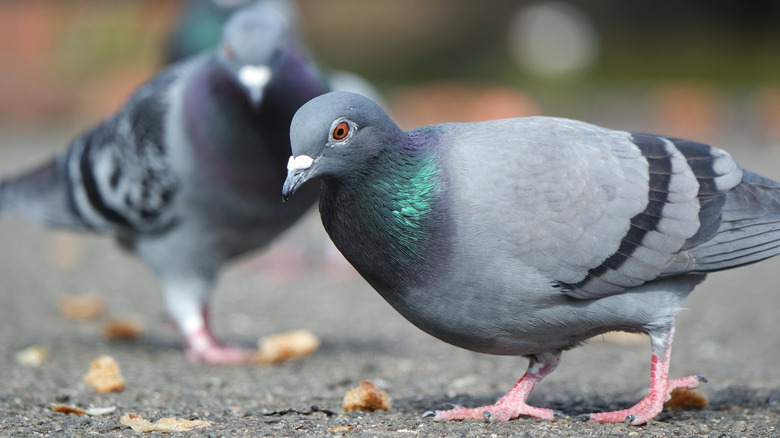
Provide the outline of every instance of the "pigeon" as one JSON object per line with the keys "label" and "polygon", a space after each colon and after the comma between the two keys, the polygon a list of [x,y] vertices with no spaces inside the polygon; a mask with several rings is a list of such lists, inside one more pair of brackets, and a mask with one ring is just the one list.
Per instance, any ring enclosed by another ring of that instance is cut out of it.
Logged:
{"label": "pigeon", "polygon": [[291,126],[291,155],[282,198],[289,199],[308,179],[322,180],[319,208],[324,228],[343,255],[392,307],[423,331],[455,346],[488,354],[526,356],[530,362],[526,372],[513,389],[491,406],[428,411],[423,415],[438,420],[485,419],[504,422],[522,415],[552,420],[558,412],[525,404],[529,394],[559,363],[561,353],[605,332],[623,331],[649,334],[652,352],[651,379],[648,396],[626,410],[578,415],[575,420],[643,424],[656,416],[674,388],[695,388],[707,379],[697,376],[669,379],[670,352],[674,331],[674,319],[683,301],[707,273],[753,263],[780,253],[780,184],[741,168],[727,152],[696,142],[669,137],[612,130],[569,119],[542,116],[471,123],[437,124],[403,132],[373,101],[354,93],[332,92],[311,100],[297,111]]}
{"label": "pigeon", "polygon": [[[167,63],[176,62],[211,48],[219,43],[221,26],[236,9],[251,7],[262,8],[269,13],[277,14],[287,24],[288,36],[298,49],[305,53],[309,52],[304,40],[299,9],[297,3],[291,0],[190,0],[184,6],[174,28],[168,38],[163,60]],[[355,92],[364,95],[385,106],[383,97],[378,88],[367,79],[353,72],[321,66],[320,69],[330,89]]]}
{"label": "pigeon", "polygon": [[225,26],[220,47],[165,69],[135,91],[119,111],[73,141],[64,153],[35,169],[0,182],[0,212],[15,212],[47,226],[113,235],[146,262],[160,280],[168,312],[185,337],[187,355],[192,361],[210,363],[239,363],[249,361],[250,352],[223,344],[213,336],[209,322],[209,300],[222,264],[266,244],[290,226],[318,200],[316,187],[293,205],[284,206],[279,199],[278,188],[285,179],[284,165],[289,155],[289,125],[296,110],[310,99],[328,91],[318,73],[287,40],[284,22],[258,8],[239,10]]}
{"label": "pigeon", "polygon": [[290,0],[190,0],[184,4],[172,31],[167,40],[164,52],[164,60],[168,65],[194,56],[203,51],[210,50],[220,42],[224,25],[235,12],[250,5],[260,5],[277,14],[285,21],[288,33],[288,38],[292,38],[296,46],[300,49],[301,40],[295,40],[299,37],[298,26],[298,13],[296,4]]}

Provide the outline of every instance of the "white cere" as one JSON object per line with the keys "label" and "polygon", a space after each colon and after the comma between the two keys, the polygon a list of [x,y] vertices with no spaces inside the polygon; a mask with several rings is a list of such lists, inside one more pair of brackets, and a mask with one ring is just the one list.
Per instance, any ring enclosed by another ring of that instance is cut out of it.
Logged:
{"label": "white cere", "polygon": [[306,155],[300,155],[296,157],[290,156],[287,166],[288,171],[291,171],[303,169],[308,169],[312,164],[314,160],[310,157]]}

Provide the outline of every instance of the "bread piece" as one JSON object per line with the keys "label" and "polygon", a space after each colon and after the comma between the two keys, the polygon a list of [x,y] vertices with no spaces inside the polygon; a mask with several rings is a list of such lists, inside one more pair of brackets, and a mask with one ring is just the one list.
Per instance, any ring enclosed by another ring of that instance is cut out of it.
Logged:
{"label": "bread piece", "polygon": [[87,411],[83,409],[77,407],[61,404],[52,404],[51,409],[55,412],[61,413],[66,415],[73,414],[79,416],[86,415]]}
{"label": "bread piece", "polygon": [[166,433],[170,433],[174,431],[179,432],[185,432],[193,429],[207,426],[212,423],[204,420],[182,420],[171,417],[162,418],[155,423],[149,421],[138,415],[127,413],[119,419],[119,423],[125,426],[132,428],[134,432],[145,433],[155,432]]}
{"label": "bread piece", "polygon": [[48,356],[48,350],[44,347],[35,345],[16,352],[15,357],[17,363],[21,365],[38,367],[36,366],[41,366]]}
{"label": "bread piece", "polygon": [[675,388],[670,394],[670,398],[665,402],[664,406],[668,409],[688,410],[693,409],[699,409],[709,405],[707,398],[700,392],[684,388]]}
{"label": "bread piece", "polygon": [[139,338],[143,332],[143,324],[139,316],[128,316],[121,318],[117,318],[109,321],[104,324],[104,336],[108,339],[112,341],[131,340],[135,340]]}
{"label": "bread piece", "polygon": [[105,300],[100,294],[94,293],[76,295],[63,295],[60,301],[60,308],[62,315],[71,320],[83,321],[95,319],[104,313],[106,308]]}
{"label": "bread piece", "polygon": [[259,340],[258,345],[258,352],[254,355],[253,359],[254,363],[270,364],[304,357],[312,354],[320,347],[320,339],[310,331],[301,329],[268,336]]}
{"label": "bread piece", "polygon": [[343,403],[343,410],[348,411],[358,410],[372,412],[378,409],[387,410],[391,409],[392,405],[392,399],[385,391],[377,387],[371,382],[367,380],[362,380],[359,387],[349,390],[345,395]]}
{"label": "bread piece", "polygon": [[89,371],[84,377],[84,382],[94,388],[97,393],[115,392],[122,391],[125,387],[125,382],[121,375],[119,367],[116,361],[110,356],[105,355],[97,358],[91,362]]}

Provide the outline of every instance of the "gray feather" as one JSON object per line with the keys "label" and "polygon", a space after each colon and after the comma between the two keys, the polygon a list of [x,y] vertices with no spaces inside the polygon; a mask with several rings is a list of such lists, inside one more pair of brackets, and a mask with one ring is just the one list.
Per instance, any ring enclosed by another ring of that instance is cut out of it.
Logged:
{"label": "gray feather", "polygon": [[695,270],[701,272],[721,270],[756,262],[780,253],[780,184],[745,170],[742,173],[742,182],[727,193],[720,226],[716,234],[709,240],[689,251],[696,261]]}
{"label": "gray feather", "polygon": [[53,159],[36,168],[18,176],[5,179],[0,183],[0,212],[16,211],[32,220],[52,227],[85,228],[85,224],[74,209],[69,192],[64,160],[60,159]]}

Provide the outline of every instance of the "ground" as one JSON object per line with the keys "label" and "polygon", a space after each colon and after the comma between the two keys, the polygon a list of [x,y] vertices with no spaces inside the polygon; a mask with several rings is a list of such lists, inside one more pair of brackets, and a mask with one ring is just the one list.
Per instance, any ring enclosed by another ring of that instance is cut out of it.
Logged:
{"label": "ground", "polygon": [[[780,259],[710,276],[691,296],[679,317],[671,366],[672,377],[700,374],[710,379],[702,388],[711,405],[701,410],[665,411],[645,426],[585,424],[562,419],[552,422],[523,418],[501,424],[481,422],[436,423],[420,415],[449,401],[474,406],[492,402],[510,388],[522,374],[528,362],[522,358],[481,355],[450,346],[423,333],[404,320],[352,271],[322,262],[324,240],[315,214],[290,236],[276,254],[291,254],[290,245],[303,245],[310,254],[299,271],[284,273],[267,258],[252,258],[227,268],[213,300],[216,332],[229,341],[249,347],[261,336],[303,327],[319,335],[323,345],[313,356],[280,365],[206,366],[189,363],[182,352],[179,333],[167,324],[158,285],[146,267],[107,238],[47,231],[13,216],[0,219],[0,436],[40,436],[139,435],[117,421],[128,412],[153,420],[170,416],[211,421],[211,426],[187,432],[188,436],[537,436],[779,436],[780,426],[780,332],[778,328]],[[626,408],[641,398],[648,387],[650,355],[647,339],[605,336],[564,354],[560,367],[537,388],[529,402],[557,409],[571,417],[588,411]],[[70,132],[39,132],[0,135],[0,175],[28,165],[62,147]],[[367,378],[386,390],[395,401],[390,411],[345,413],[340,406],[345,392]],[[122,392],[97,395],[82,380],[91,360],[106,353],[117,360],[128,386]],[[100,293],[108,304],[106,314],[94,321],[76,322],[62,316],[58,307],[63,294]],[[130,314],[141,314],[146,329],[140,339],[132,342],[108,342],[101,331],[106,319]],[[746,167],[780,178],[778,153],[756,147],[733,151]],[[51,411],[51,403],[116,408],[113,413],[99,417],[64,415]],[[19,365],[14,354],[34,344],[46,347],[50,354],[40,367]]]}

